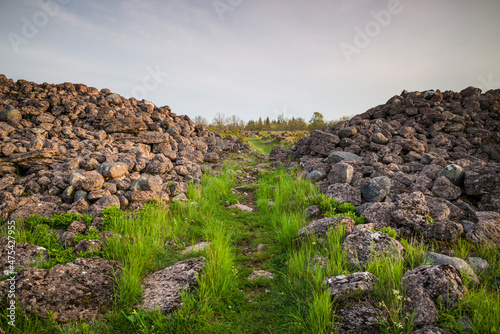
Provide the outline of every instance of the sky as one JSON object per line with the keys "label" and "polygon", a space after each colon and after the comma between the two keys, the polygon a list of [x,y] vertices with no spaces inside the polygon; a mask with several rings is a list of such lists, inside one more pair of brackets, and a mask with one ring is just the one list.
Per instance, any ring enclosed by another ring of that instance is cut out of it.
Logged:
{"label": "sky", "polygon": [[301,117],[308,121],[315,112],[320,112],[327,120],[356,115],[385,102],[405,89],[409,91],[434,89],[459,91],[471,85],[485,90],[500,88],[500,0],[193,0],[0,0],[0,72],[15,80],[21,79],[42,83],[81,83],[101,89],[106,88],[123,96],[149,100],[158,106],[169,105],[175,113],[193,117],[199,115],[211,121],[216,114],[235,115],[246,121],[263,117]]}

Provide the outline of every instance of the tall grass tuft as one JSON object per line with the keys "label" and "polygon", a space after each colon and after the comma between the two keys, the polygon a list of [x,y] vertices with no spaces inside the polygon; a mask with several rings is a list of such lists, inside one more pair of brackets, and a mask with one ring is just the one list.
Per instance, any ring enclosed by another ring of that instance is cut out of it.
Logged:
{"label": "tall grass tuft", "polygon": [[163,231],[167,228],[169,220],[168,213],[164,208],[153,205],[148,205],[141,211],[132,217],[123,216],[113,218],[109,225],[109,229],[122,235],[122,238],[115,237],[108,240],[104,249],[104,253],[106,258],[117,260],[121,262],[121,278],[118,282],[118,297],[119,305],[126,307],[131,307],[139,302],[142,291],[140,284],[141,277],[157,268],[159,256],[163,251],[164,245]]}
{"label": "tall grass tuft", "polygon": [[223,301],[227,301],[233,292],[236,280],[236,271],[234,268],[234,255],[231,251],[230,239],[232,235],[220,224],[215,222],[207,226],[207,236],[211,243],[206,252],[206,256],[207,260],[205,268],[199,284],[199,297],[202,304],[200,308],[203,313],[210,314],[213,308],[217,306]]}

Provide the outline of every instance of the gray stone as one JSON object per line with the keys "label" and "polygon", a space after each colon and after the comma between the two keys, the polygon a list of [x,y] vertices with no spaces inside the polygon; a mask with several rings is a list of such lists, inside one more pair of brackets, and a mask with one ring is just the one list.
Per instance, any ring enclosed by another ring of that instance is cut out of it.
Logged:
{"label": "gray stone", "polygon": [[342,148],[345,148],[350,146],[354,144],[354,141],[350,138],[342,138],[339,143],[338,146]]}
{"label": "gray stone", "polygon": [[154,175],[149,175],[145,174],[147,175],[141,175],[141,177],[136,180],[134,180],[131,184],[129,188],[130,190],[135,192],[144,191],[149,191],[157,193],[161,192],[162,188],[163,182],[160,176],[158,175],[152,176]]}
{"label": "gray stone", "polygon": [[342,162],[338,162],[340,163],[333,164],[331,170],[328,175],[328,180],[330,184],[341,183],[351,183],[351,181],[353,177],[354,169],[351,165]]}
{"label": "gray stone", "polygon": [[25,220],[28,216],[33,214],[38,216],[45,217],[49,217],[55,214],[60,212],[58,205],[54,203],[44,202],[40,202],[36,203],[28,203],[23,205],[18,208],[11,214],[9,219],[14,220]]}
{"label": "gray stone", "polygon": [[366,202],[379,202],[383,201],[385,197],[389,194],[391,186],[391,180],[386,176],[381,176],[370,179],[361,186],[361,192]]}
{"label": "gray stone", "polygon": [[444,307],[451,308],[454,306],[465,296],[467,289],[463,284],[461,274],[457,269],[450,265],[429,266],[425,265],[405,272],[402,282],[406,289],[405,294],[408,299],[404,304],[404,312],[410,316],[414,315],[413,324],[417,326],[422,325],[429,325],[438,320],[438,315],[439,311],[437,303],[438,298],[442,300]]}
{"label": "gray stone", "polygon": [[122,162],[108,162],[100,165],[97,170],[103,177],[108,179],[111,178],[118,178],[128,173],[128,165]]}
{"label": "gray stone", "polygon": [[181,296],[181,292],[185,291],[189,291],[198,286],[198,282],[197,278],[204,268],[205,264],[205,257],[198,257],[184,260],[164,269],[146,275],[143,281],[143,299],[142,303],[139,307],[146,310],[153,310],[159,308],[162,314],[170,313],[179,307],[182,301]]}
{"label": "gray stone", "polygon": [[388,138],[383,135],[382,133],[378,132],[376,133],[375,133],[371,136],[371,140],[375,143],[377,144],[384,145],[388,142]]}
{"label": "gray stone", "polygon": [[432,326],[427,326],[427,327],[412,331],[411,334],[453,334],[453,333],[438,327]]}
{"label": "gray stone", "polygon": [[464,183],[465,194],[475,196],[487,195],[491,193],[498,193],[498,189],[500,189],[500,165],[497,164],[490,163],[486,165],[475,166],[466,168]]}
{"label": "gray stone", "polygon": [[258,279],[273,279],[274,277],[272,273],[262,270],[255,270],[257,271],[253,271],[251,275],[246,278],[250,281],[254,281]]}
{"label": "gray stone", "polygon": [[435,222],[433,225],[428,225],[424,230],[424,235],[426,239],[433,239],[443,241],[450,241],[452,242],[457,240],[463,233],[463,227],[459,224],[452,221],[445,220]]}
{"label": "gray stone", "polygon": [[355,127],[347,127],[339,131],[338,132],[338,136],[341,138],[349,138],[357,134],[358,131],[357,130]]}
{"label": "gray stone", "polygon": [[325,195],[330,198],[337,200],[340,204],[347,203],[351,203],[356,206],[361,204],[361,192],[359,188],[356,188],[344,183],[336,183],[338,184],[333,184],[329,186],[327,190]]}
{"label": "gray stone", "polygon": [[437,157],[432,154],[428,153],[424,153],[421,158],[420,163],[426,165],[431,163],[433,161],[431,160],[437,159],[435,158]]}
{"label": "gray stone", "polygon": [[362,159],[361,157],[355,154],[347,152],[340,151],[337,151],[330,153],[328,157],[328,162],[333,163],[331,164],[337,163],[344,160],[361,161]]}
{"label": "gray stone", "polygon": [[401,227],[403,234],[407,236],[411,236],[417,234],[422,234],[424,230],[426,230],[428,226],[429,209],[423,193],[419,192],[413,192],[411,193],[403,193],[396,198],[396,208],[391,214],[393,220],[397,227]]}
{"label": "gray stone", "polygon": [[404,249],[403,245],[398,241],[392,238],[385,233],[373,231],[365,229],[357,229],[346,237],[342,246],[342,250],[346,252],[346,257],[347,263],[359,268],[363,268],[368,263],[375,257],[388,256],[395,258],[399,258],[402,257]]}
{"label": "gray stone", "polygon": [[454,200],[458,198],[462,193],[461,189],[453,184],[447,177],[443,176],[439,176],[434,182],[433,186],[431,190],[435,196],[441,197],[450,200]]}
{"label": "gray stone", "polygon": [[387,316],[369,305],[357,304],[353,306],[343,307],[338,312],[335,319],[335,327],[337,331],[334,333],[341,334],[382,334],[381,327],[381,322],[387,321]]}
{"label": "gray stone", "polygon": [[329,217],[324,218],[312,221],[311,223],[304,227],[299,230],[299,236],[304,237],[311,235],[316,235],[321,238],[325,238],[329,230],[333,230],[339,226],[342,225],[346,233],[347,234],[351,233],[354,227],[355,222],[352,218],[346,217],[337,217],[333,218]]}
{"label": "gray stone", "polygon": [[444,176],[450,180],[454,185],[459,186],[463,185],[464,180],[465,176],[465,172],[463,168],[455,164],[451,164],[443,168],[438,174],[440,176]]}
{"label": "gray stone", "polygon": [[306,215],[310,218],[314,218],[319,217],[322,213],[322,212],[319,206],[316,205],[312,205],[306,208]]}
{"label": "gray stone", "polygon": [[474,227],[475,223],[471,221],[467,220],[461,220],[458,222],[462,225],[463,229],[463,233],[466,234]]}
{"label": "gray stone", "polygon": [[357,272],[349,275],[343,275],[326,278],[323,280],[322,285],[330,291],[332,301],[344,300],[355,296],[359,297],[363,295],[371,293],[374,289],[375,285],[378,280],[376,276],[368,272]]}
{"label": "gray stone", "polygon": [[0,121],[6,121],[4,122],[13,121],[17,122],[20,121],[22,119],[22,115],[20,111],[18,109],[12,108],[14,109],[6,110],[0,113]]}
{"label": "gray stone", "polygon": [[119,262],[112,263],[105,259],[96,257],[92,258],[80,258],[70,263],[56,265],[50,269],[41,269],[29,268],[21,271],[16,277],[16,296],[20,305],[28,312],[45,318],[51,313],[54,320],[62,323],[70,321],[91,321],[97,318],[113,305],[114,297],[114,289],[115,279],[120,280],[120,273]]}
{"label": "gray stone", "polygon": [[462,259],[455,257],[450,257],[442,254],[431,252],[426,252],[424,255],[424,262],[433,265],[442,265],[446,264],[451,265],[455,268],[461,273],[463,277],[469,277],[472,281],[471,283],[475,285],[479,283],[479,279],[474,271],[467,262]]}
{"label": "gray stone", "polygon": [[306,179],[307,180],[313,182],[317,182],[325,178],[326,177],[326,173],[323,171],[318,170],[314,170],[307,174]]}
{"label": "gray stone", "polygon": [[378,230],[384,227],[388,227],[394,225],[391,213],[395,210],[395,203],[383,203],[377,202],[375,203],[364,203],[368,205],[362,213],[365,218],[366,222],[369,223],[375,224],[375,230]]}
{"label": "gray stone", "polygon": [[88,192],[94,190],[100,189],[102,186],[104,182],[104,178],[99,172],[95,171],[87,171],[83,173],[83,179],[79,180],[78,184],[80,188]]}
{"label": "gray stone", "polygon": [[[42,247],[25,243],[17,243],[13,244],[7,237],[0,237],[0,276],[9,275],[12,273],[11,268],[14,271],[30,267],[37,267],[48,261],[48,250]],[[9,256],[15,258],[14,264],[9,263]]]}
{"label": "gray stone", "polygon": [[119,208],[120,206],[120,202],[119,198],[115,195],[109,195],[111,196],[106,196],[101,198],[94,203],[94,205],[99,206],[104,208],[109,207],[115,206]]}
{"label": "gray stone", "polygon": [[465,260],[469,265],[475,272],[480,273],[488,269],[489,267],[489,263],[485,260],[479,257],[467,257]]}
{"label": "gray stone", "polygon": [[491,246],[500,247],[500,213],[494,212],[476,212],[476,216],[478,221],[470,231],[466,235],[466,239],[478,247],[481,244],[486,244]]}

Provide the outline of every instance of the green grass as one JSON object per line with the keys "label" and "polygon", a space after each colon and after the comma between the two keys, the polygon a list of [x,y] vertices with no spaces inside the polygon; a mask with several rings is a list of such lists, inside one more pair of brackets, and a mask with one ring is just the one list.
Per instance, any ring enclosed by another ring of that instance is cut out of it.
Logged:
{"label": "green grass", "polygon": [[[312,236],[298,239],[298,230],[309,223],[304,210],[310,205],[318,205],[325,216],[349,216],[359,224],[365,219],[355,215],[355,207],[349,204],[341,204],[319,193],[317,186],[297,176],[297,172],[278,169],[261,173],[254,185],[249,185],[246,191],[254,193],[256,212],[249,213],[227,208],[229,204],[243,203],[248,199],[231,191],[241,177],[242,163],[255,162],[254,158],[237,156],[226,161],[228,165],[217,175],[205,174],[200,185],[191,184],[187,193],[188,201],[171,203],[153,202],[137,214],[127,214],[116,208],[107,209],[104,213],[103,229],[122,235],[109,240],[99,256],[121,262],[121,279],[117,281],[116,297],[112,308],[98,322],[70,324],[63,327],[51,321],[27,314],[18,307],[15,328],[8,327],[5,308],[0,313],[0,327],[15,333],[335,333],[336,314],[340,305],[321,284],[325,278],[340,275],[347,275],[360,270],[348,266],[342,246],[346,233],[342,227],[329,231],[325,240]],[[458,257],[479,256],[490,262],[490,268],[479,275],[482,284],[470,290],[465,299],[454,309],[442,309],[437,325],[458,333],[463,332],[457,319],[464,316],[470,319],[473,333],[495,333],[499,331],[500,315],[500,253],[498,249],[484,246],[475,247],[464,240],[460,240],[452,246]],[[375,291],[362,299],[378,311],[387,315],[389,319],[381,324],[385,333],[408,333],[413,329],[411,318],[403,313],[404,289],[402,281],[403,273],[422,264],[424,253],[432,246],[424,244],[421,240],[398,238],[405,248],[404,260],[385,256],[373,257],[365,269],[378,277]],[[158,311],[145,311],[138,308],[142,296],[141,281],[148,273],[168,266],[193,255],[206,257],[206,265],[195,290],[182,292],[182,307],[171,314],[165,316]],[[57,264],[73,261],[77,256],[91,256],[91,254],[74,254],[72,248],[60,243],[55,234],[48,232],[51,228],[68,226],[75,218],[68,215],[45,219],[31,217],[28,224],[16,223],[16,240],[43,246],[49,250],[49,260],[41,268],[49,268]],[[210,247],[195,254],[181,254],[182,249],[201,241],[211,241]],[[256,269],[273,272],[274,280],[261,279],[251,282],[246,278]],[[77,240],[98,238],[96,231],[77,236]],[[265,245],[265,250],[257,253],[256,248],[261,243]],[[396,237],[391,229],[384,232]],[[89,217],[79,217],[90,223]],[[356,303],[356,297],[349,302]]]}
{"label": "green grass", "polygon": [[246,140],[252,149],[257,151],[263,154],[268,155],[274,147],[275,147],[280,144],[279,143],[273,139],[253,138],[247,138]]}

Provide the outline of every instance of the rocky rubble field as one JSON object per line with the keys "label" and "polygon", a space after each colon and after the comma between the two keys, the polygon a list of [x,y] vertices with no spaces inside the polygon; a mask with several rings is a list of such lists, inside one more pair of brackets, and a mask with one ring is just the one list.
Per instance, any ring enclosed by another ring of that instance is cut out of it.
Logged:
{"label": "rocky rubble field", "polygon": [[403,92],[388,101],[348,120],[326,127],[321,131],[313,131],[310,136],[302,138],[289,150],[275,148],[270,156],[270,160],[285,162],[288,157],[299,161],[307,178],[318,183],[326,195],[343,203],[347,202],[358,206],[357,213],[365,215],[367,223],[373,223],[377,229],[390,226],[404,236],[422,235],[426,238],[452,242],[462,235],[474,244],[485,243],[500,245],[500,90],[491,90],[483,94],[480,89],[470,87],[459,92],[432,90],[421,92]]}
{"label": "rocky rubble field", "polygon": [[[0,269],[6,273],[11,266],[5,260],[9,247],[16,251],[14,281],[0,281],[0,303],[13,288],[23,311],[62,324],[81,321],[93,323],[95,333],[132,331],[163,332],[201,332],[242,332],[437,333],[483,333],[499,327],[500,311],[498,300],[500,227],[500,90],[483,93],[477,88],[468,88],[459,93],[434,91],[404,93],[362,114],[302,138],[290,149],[274,148],[268,159],[274,163],[262,163],[260,154],[245,154],[223,167],[220,162],[226,152],[249,150],[233,136],[225,138],[196,125],[187,117],[174,115],[170,109],[77,84],[43,85],[1,78],[0,130],[2,134],[0,173],[0,219],[16,218],[17,237],[25,241],[9,246],[10,232],[0,239]],[[61,212],[91,214],[70,222],[61,229],[24,219],[30,214],[46,216]],[[115,210],[115,218],[98,217],[104,208],[114,206],[133,212],[155,197],[172,200],[167,206],[151,203],[138,213]],[[189,190],[189,201],[172,203],[173,199],[186,199],[187,180],[199,185]],[[273,168],[281,165],[304,168],[302,172]],[[211,170],[200,183],[201,172],[215,165],[222,170]],[[65,251],[66,259],[57,257]]]}
{"label": "rocky rubble field", "polygon": [[38,84],[22,80],[15,82],[0,74],[0,213],[0,220],[25,218],[30,214],[48,216],[54,213],[67,212],[97,214],[110,205],[125,209],[137,210],[146,202],[153,199],[182,198],[187,188],[186,181],[198,182],[203,170],[201,163],[217,163],[225,152],[248,150],[248,146],[233,136],[223,138],[217,133],[210,132],[203,126],[196,126],[188,116],[175,115],[168,106],[158,107],[151,102],[133,98],[127,99],[106,89],[101,90],[81,84]]}

